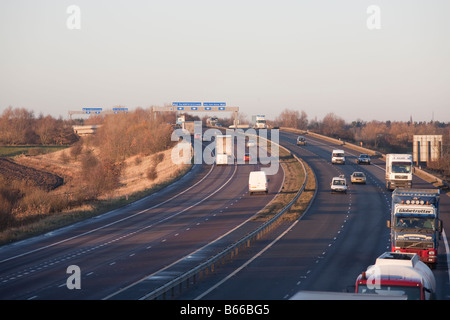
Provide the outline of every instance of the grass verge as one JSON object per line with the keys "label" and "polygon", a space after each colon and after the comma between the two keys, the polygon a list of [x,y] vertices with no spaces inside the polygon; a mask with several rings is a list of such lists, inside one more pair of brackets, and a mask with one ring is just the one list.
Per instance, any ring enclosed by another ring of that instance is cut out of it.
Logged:
{"label": "grass verge", "polygon": [[0,157],[12,157],[17,156],[22,154],[27,155],[31,155],[36,156],[34,155],[44,154],[68,148],[70,146],[58,145],[39,145],[35,146],[27,145],[22,146],[0,146]]}
{"label": "grass verge", "polygon": [[314,195],[316,187],[316,182],[314,173],[307,163],[300,159],[301,163],[289,152],[282,148],[279,148],[279,154],[280,164],[283,168],[285,175],[285,177],[282,188],[280,192],[255,218],[255,220],[259,220],[266,221],[270,219],[290,203],[294,198],[298,191],[302,186],[306,178],[302,163],[307,171],[308,175],[306,185],[304,190],[297,200],[285,214],[283,214],[282,221],[294,221],[300,217],[308,206]]}

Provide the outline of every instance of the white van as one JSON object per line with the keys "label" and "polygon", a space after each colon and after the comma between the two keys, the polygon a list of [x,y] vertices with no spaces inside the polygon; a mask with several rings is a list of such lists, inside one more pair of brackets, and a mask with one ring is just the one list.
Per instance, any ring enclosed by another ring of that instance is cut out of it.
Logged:
{"label": "white van", "polygon": [[249,191],[250,195],[255,192],[263,192],[268,193],[268,183],[266,173],[263,171],[251,171],[249,175]]}
{"label": "white van", "polygon": [[336,149],[335,148],[332,152],[332,155],[331,160],[332,164],[339,163],[345,164],[345,154],[344,150]]}

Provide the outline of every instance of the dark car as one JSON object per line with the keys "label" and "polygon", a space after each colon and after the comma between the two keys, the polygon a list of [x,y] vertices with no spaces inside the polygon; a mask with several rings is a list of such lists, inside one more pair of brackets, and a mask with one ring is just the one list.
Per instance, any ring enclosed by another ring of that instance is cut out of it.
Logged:
{"label": "dark car", "polygon": [[359,164],[366,164],[370,165],[371,160],[369,155],[367,154],[360,154],[356,161]]}

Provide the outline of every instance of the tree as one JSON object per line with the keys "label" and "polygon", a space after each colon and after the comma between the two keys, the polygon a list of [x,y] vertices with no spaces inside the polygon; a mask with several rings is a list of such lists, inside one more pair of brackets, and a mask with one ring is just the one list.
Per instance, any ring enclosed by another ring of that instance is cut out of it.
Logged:
{"label": "tree", "polygon": [[39,136],[40,142],[41,144],[46,145],[53,143],[54,143],[54,139],[56,134],[56,120],[52,117],[48,115],[48,116],[44,117],[41,115],[38,119],[35,132]]}
{"label": "tree", "polygon": [[322,124],[322,130],[323,134],[324,134],[331,137],[341,137],[346,135],[345,132],[345,121],[341,118],[332,112],[326,115],[323,119]]}
{"label": "tree", "polygon": [[297,110],[284,109],[279,116],[275,120],[278,125],[283,127],[287,127],[297,129],[306,130],[308,125],[307,114],[302,109],[301,113]]}

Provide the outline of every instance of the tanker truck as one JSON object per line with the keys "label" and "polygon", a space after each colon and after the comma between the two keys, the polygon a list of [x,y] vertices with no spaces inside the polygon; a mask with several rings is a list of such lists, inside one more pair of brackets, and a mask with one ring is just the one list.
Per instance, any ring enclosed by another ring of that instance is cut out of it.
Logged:
{"label": "tanker truck", "polygon": [[376,264],[370,266],[356,278],[355,293],[404,296],[409,300],[429,300],[435,298],[436,283],[434,275],[430,268],[424,263],[420,261],[419,257],[413,253],[407,253],[385,252],[376,259]]}

